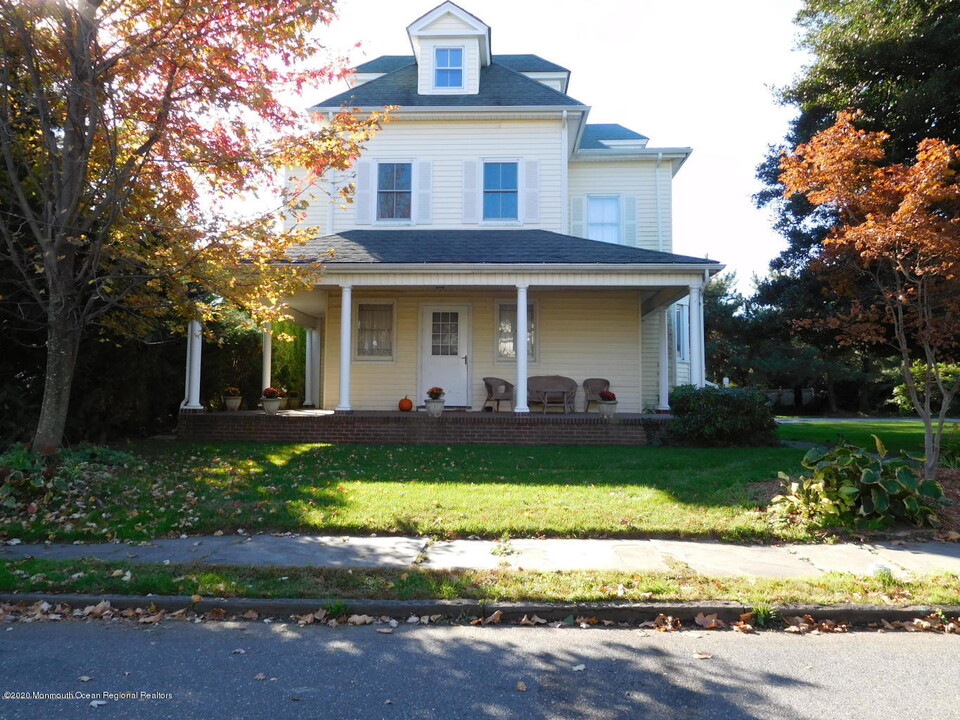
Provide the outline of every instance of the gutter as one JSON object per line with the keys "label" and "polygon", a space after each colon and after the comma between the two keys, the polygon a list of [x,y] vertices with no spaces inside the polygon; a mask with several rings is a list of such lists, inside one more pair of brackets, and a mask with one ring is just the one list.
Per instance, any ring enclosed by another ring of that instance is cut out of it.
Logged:
{"label": "gutter", "polygon": [[677,272],[681,271],[685,273],[711,276],[723,270],[726,266],[717,262],[691,263],[639,263],[633,264],[613,263],[434,263],[346,263],[322,262],[326,273],[348,272],[365,274],[394,273],[408,274],[430,272],[498,273],[511,272],[585,272],[604,273],[615,272],[627,274],[637,271],[648,271],[652,270]]}

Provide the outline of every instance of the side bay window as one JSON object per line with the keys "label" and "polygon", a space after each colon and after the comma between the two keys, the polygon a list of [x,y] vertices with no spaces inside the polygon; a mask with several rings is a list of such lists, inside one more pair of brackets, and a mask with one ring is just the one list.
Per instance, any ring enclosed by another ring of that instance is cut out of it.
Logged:
{"label": "side bay window", "polygon": [[355,360],[392,361],[394,357],[395,304],[391,302],[379,302],[373,303],[361,302],[356,304],[355,313],[356,340],[355,347]]}
{"label": "side bay window", "polygon": [[[498,302],[496,310],[496,362],[511,362],[516,360],[517,339],[516,335],[517,319],[517,303]],[[527,341],[527,354],[529,362],[537,362],[538,356],[538,340],[537,307],[535,302],[527,305],[528,328]]]}

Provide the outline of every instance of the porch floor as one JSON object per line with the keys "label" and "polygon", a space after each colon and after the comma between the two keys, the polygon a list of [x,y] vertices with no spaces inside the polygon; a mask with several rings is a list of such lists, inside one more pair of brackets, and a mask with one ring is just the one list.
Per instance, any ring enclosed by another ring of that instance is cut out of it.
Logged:
{"label": "porch floor", "polygon": [[348,413],[308,409],[284,410],[270,417],[261,411],[215,412],[182,412],[179,417],[178,438],[187,441],[242,441],[321,442],[356,444],[449,444],[644,445],[664,431],[669,415],[618,414],[609,421],[594,413],[543,413],[484,412],[447,409],[440,418],[433,418],[422,412],[374,411],[354,411]]}

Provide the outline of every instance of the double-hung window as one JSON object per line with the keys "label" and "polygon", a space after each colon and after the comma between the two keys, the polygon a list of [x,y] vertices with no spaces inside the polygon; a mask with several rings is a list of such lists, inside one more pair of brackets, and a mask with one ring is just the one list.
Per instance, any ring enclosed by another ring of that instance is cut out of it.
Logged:
{"label": "double-hung window", "polygon": [[[497,326],[496,330],[497,346],[496,361],[512,361],[516,359],[517,340],[516,336],[517,322],[517,304],[502,302],[497,304]],[[538,349],[537,336],[536,303],[530,303],[527,307],[528,324],[527,345],[528,361],[536,363]]]}
{"label": "double-hung window", "polygon": [[378,163],[377,168],[377,220],[409,220],[411,216],[412,184],[412,164],[407,161],[397,163]]}
{"label": "double-hung window", "polygon": [[356,358],[370,360],[392,360],[394,353],[394,305],[391,301],[387,303],[358,303],[356,307]]}
{"label": "double-hung window", "polygon": [[518,220],[518,162],[483,162],[483,220]]}
{"label": "double-hung window", "polygon": [[588,196],[587,201],[586,217],[587,225],[587,235],[589,239],[612,243],[620,243],[621,239],[620,228],[620,201],[618,196]]}
{"label": "double-hung window", "polygon": [[463,88],[463,48],[435,48],[435,88]]}
{"label": "double-hung window", "polygon": [[676,304],[675,309],[674,334],[675,338],[676,356],[678,361],[685,362],[689,362],[690,344],[690,307],[686,304]]}

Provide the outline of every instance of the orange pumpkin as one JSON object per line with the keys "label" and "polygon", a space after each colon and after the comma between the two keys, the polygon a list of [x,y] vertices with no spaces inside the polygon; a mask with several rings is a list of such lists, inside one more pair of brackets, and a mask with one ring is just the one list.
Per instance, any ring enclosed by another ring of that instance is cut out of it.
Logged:
{"label": "orange pumpkin", "polygon": [[405,412],[413,410],[413,402],[406,396],[400,400],[398,404],[399,410]]}

